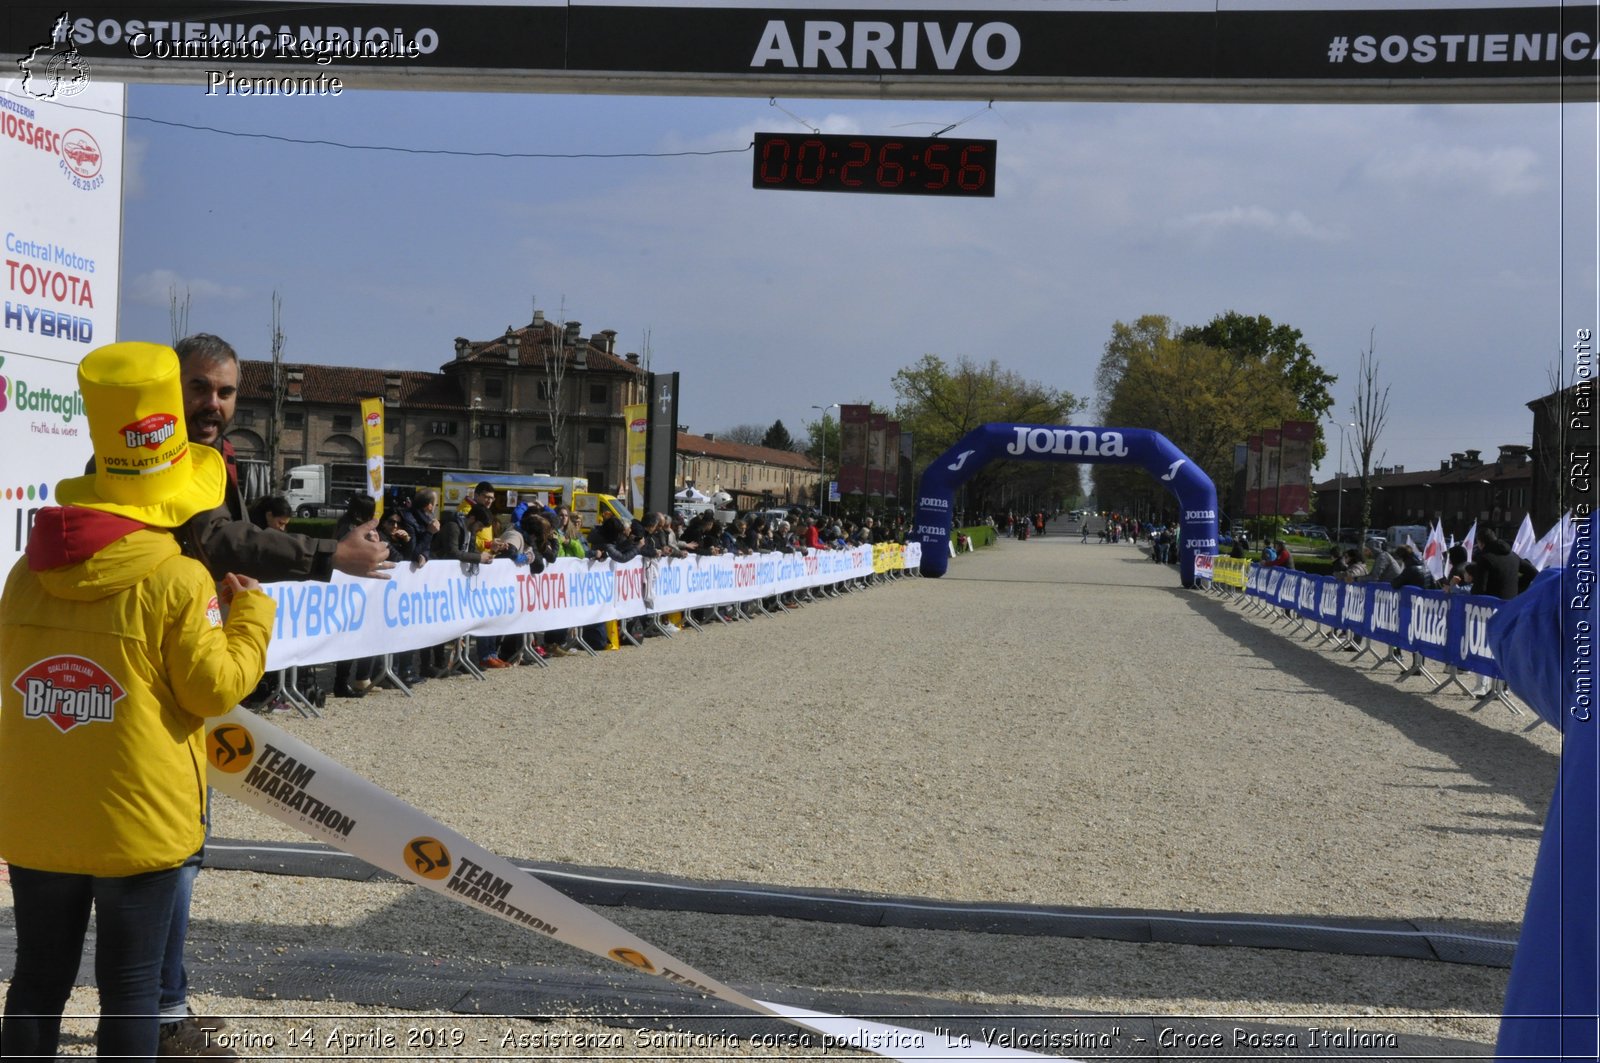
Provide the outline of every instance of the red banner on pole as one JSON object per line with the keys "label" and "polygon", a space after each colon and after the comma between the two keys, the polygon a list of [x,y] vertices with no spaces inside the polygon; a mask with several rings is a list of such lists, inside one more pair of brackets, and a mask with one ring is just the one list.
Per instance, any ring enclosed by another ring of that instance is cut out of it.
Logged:
{"label": "red banner on pole", "polygon": [[866,490],[867,440],[870,407],[866,405],[840,405],[840,440],[841,449],[838,481],[841,496],[862,493]]}
{"label": "red banner on pole", "polygon": [[1279,499],[1280,512],[1287,515],[1304,516],[1310,513],[1311,464],[1312,446],[1316,427],[1313,421],[1285,421],[1282,426]]}

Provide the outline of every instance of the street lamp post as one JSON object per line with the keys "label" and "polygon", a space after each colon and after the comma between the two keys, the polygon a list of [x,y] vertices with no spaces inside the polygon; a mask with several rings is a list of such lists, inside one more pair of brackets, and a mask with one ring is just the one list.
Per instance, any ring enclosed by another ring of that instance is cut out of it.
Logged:
{"label": "street lamp post", "polygon": [[812,405],[811,408],[822,411],[822,419],[819,435],[819,472],[818,505],[819,512],[826,516],[827,487],[825,458],[826,454],[826,426],[827,410],[841,407],[839,403],[824,405]]}

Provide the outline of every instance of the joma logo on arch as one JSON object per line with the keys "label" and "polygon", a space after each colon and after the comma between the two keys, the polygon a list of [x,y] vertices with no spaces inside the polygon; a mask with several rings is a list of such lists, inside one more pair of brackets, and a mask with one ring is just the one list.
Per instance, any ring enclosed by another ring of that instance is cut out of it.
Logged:
{"label": "joma logo on arch", "polygon": [[1019,426],[1014,429],[1016,436],[1005,448],[1007,454],[1018,455],[1029,453],[1093,457],[1125,457],[1128,453],[1121,433],[1114,431],[1099,432],[1092,430],[1060,428],[1030,428]]}

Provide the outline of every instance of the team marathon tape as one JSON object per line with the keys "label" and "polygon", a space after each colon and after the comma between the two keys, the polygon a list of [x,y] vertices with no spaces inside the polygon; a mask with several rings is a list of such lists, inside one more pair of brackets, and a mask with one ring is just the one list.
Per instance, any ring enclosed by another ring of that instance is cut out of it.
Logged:
{"label": "team marathon tape", "polygon": [[430,647],[464,635],[505,635],[579,627],[611,621],[754,600],[921,566],[921,543],[890,544],[844,549],[620,562],[562,558],[537,573],[506,558],[482,565],[436,560],[416,569],[401,565],[389,580],[360,579],[336,573],[330,582],[282,582],[263,585],[278,605],[267,661],[269,671]]}
{"label": "team marathon tape", "polygon": [[533,932],[757,1013],[776,1017],[822,1035],[826,1046],[865,1050],[894,1059],[1060,1059],[988,1044],[951,1045],[951,1038],[925,1031],[799,1009],[749,997],[640,938],[561,893],[505,859],[482,848],[281,729],[242,708],[207,722],[206,746],[210,784],[238,801],[396,876]]}

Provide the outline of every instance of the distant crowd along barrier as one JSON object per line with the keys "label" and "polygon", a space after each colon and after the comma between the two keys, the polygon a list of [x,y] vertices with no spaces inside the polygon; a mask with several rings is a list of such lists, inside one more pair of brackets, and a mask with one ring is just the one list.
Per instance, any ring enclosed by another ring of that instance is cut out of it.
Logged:
{"label": "distant crowd along barrier", "polygon": [[395,653],[438,645],[464,635],[491,636],[562,630],[645,616],[739,604],[917,568],[921,559],[921,545],[890,543],[836,550],[633,560],[625,563],[562,558],[536,573],[505,558],[479,565],[439,559],[416,569],[399,565],[388,582],[337,575],[329,582],[278,582],[262,587],[278,604],[266,667],[273,670]]}
{"label": "distant crowd along barrier", "polygon": [[1487,643],[1487,624],[1503,604],[1499,598],[1416,588],[1395,589],[1382,582],[1343,582],[1336,579],[1227,557],[1206,558],[1209,565],[1197,565],[1197,577],[1210,577],[1214,584],[1233,588],[1266,604],[1288,609],[1300,618],[1440,662],[1455,669],[1495,679],[1503,678]]}

